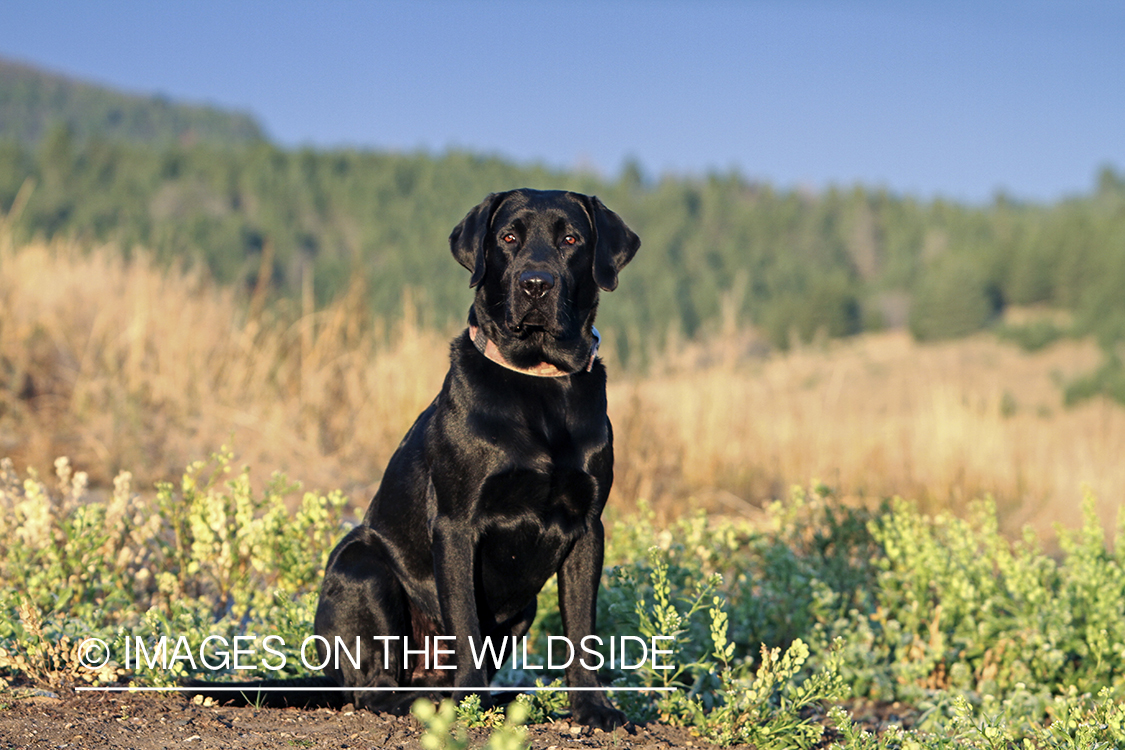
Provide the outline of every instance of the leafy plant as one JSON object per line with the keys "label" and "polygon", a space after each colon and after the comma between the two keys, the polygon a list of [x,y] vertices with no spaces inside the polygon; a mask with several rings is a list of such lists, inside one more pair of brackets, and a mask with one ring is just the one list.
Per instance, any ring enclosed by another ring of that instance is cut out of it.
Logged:
{"label": "leafy plant", "polygon": [[[901,499],[873,509],[849,507],[818,483],[773,505],[758,525],[691,516],[659,529],[649,512],[611,526],[598,617],[600,637],[662,638],[672,655],[631,668],[607,658],[603,678],[620,688],[673,688],[670,692],[616,690],[614,700],[633,720],[678,723],[716,744],[750,743],[759,747],[916,748],[1092,748],[1125,747],[1125,544],[1125,514],[1109,539],[1089,494],[1082,503],[1082,526],[1059,532],[1058,554],[1047,554],[1029,531],[1016,541],[1001,535],[992,501],[973,503],[965,517],[924,514]],[[163,664],[151,654],[162,635],[198,644],[209,636],[281,635],[288,666],[279,676],[301,672],[297,644],[310,633],[322,560],[341,532],[343,497],[308,493],[293,503],[294,489],[280,477],[259,493],[223,450],[209,461],[191,464],[178,486],[161,486],[155,505],[147,511],[124,473],[110,496],[92,496],[79,472],[60,459],[53,482],[0,465],[0,669],[7,678],[59,689],[74,683],[169,685],[199,669],[184,658]],[[538,691],[517,697],[504,716],[472,696],[457,707],[420,708],[430,747],[460,747],[466,726],[491,729],[493,747],[517,747],[526,740],[516,726],[522,721],[545,722],[566,713],[564,692]],[[848,714],[849,698],[909,704],[909,726],[872,730]],[[547,636],[559,628],[554,583],[545,587],[530,646],[544,653]],[[98,671],[83,669],[78,650],[89,635],[105,641],[113,658]],[[126,643],[138,648],[138,639],[154,661],[122,663]],[[517,685],[530,677],[504,668],[498,684]],[[539,686],[560,676],[535,670]]]}
{"label": "leafy plant", "polygon": [[[212,634],[229,639],[246,633],[281,634],[292,657],[303,638],[310,633],[322,562],[338,536],[345,500],[339,492],[327,495],[305,494],[296,513],[286,511],[286,495],[296,491],[280,475],[262,495],[251,489],[246,468],[232,478],[231,453],[225,449],[207,461],[190,465],[178,490],[167,484],[158,489],[155,512],[146,512],[127,472],[120,475],[108,500],[89,497],[83,474],[73,472],[66,458],[56,462],[57,489],[52,489],[32,471],[21,481],[8,461],[0,462],[0,571],[5,581],[19,581],[19,588],[0,589],[0,606],[13,617],[0,618],[0,668],[15,669],[48,684],[88,679],[114,680],[128,673],[151,684],[169,684],[192,671],[181,661],[150,667],[143,663],[123,664],[126,638],[140,639],[153,648],[162,636],[181,637],[196,645]],[[113,659],[95,676],[77,666],[78,649],[89,636],[107,643]],[[301,668],[300,658],[286,659],[290,673]]]}
{"label": "leafy plant", "polygon": [[486,743],[483,747],[487,750],[520,750],[527,747],[525,723],[528,715],[528,708],[521,702],[512,702],[504,714],[495,709],[482,712],[480,698],[475,694],[469,696],[458,705],[447,699],[436,706],[430,700],[422,698],[413,703],[411,713],[423,724],[425,731],[419,742],[427,750],[464,750],[470,746],[466,727],[493,727]]}

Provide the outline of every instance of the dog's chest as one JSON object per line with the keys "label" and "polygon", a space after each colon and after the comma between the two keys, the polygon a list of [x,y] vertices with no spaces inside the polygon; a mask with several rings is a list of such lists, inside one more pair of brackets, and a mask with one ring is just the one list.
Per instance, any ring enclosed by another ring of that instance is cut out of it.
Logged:
{"label": "dog's chest", "polygon": [[487,478],[481,489],[477,517],[486,526],[500,526],[533,525],[545,533],[569,536],[584,530],[587,519],[596,500],[599,481],[595,476],[579,468],[564,466],[535,467],[510,467]]}
{"label": "dog's chest", "polygon": [[577,507],[565,501],[548,513],[531,512],[532,506],[526,505],[516,514],[505,516],[497,515],[486,521],[478,545],[477,553],[480,561],[480,580],[489,610],[503,619],[523,609],[527,601],[534,599],[546,581],[556,573],[578,537],[587,530],[587,517]]}
{"label": "dog's chest", "polygon": [[495,528],[506,553],[498,554],[497,560],[536,556],[549,559],[557,549],[561,555],[576,536],[586,531],[590,518],[598,516],[612,477],[612,456],[608,435],[608,424],[603,416],[599,423],[583,422],[582,429],[576,430],[558,420],[552,425],[525,424],[522,429],[508,429],[500,452],[504,458],[495,465],[481,486],[477,516],[484,526]]}

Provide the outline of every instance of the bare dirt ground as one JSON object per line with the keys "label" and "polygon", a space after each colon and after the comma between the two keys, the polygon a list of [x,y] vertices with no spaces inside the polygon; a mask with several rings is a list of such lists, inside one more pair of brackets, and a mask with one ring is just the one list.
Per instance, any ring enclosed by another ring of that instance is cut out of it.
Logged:
{"label": "bare dirt ground", "polygon": [[[12,698],[0,693],[0,750],[40,748],[64,749],[107,748],[129,750],[239,748],[290,750],[297,748],[380,748],[421,750],[422,725],[414,718],[352,710],[202,706],[178,695],[106,693],[60,693],[60,697],[39,696]],[[644,726],[629,725],[609,733],[562,721],[528,727],[528,739],[533,750],[565,750],[587,748],[635,748],[646,750],[714,747],[685,730],[655,723]],[[473,748],[484,744],[491,730],[469,729]]]}
{"label": "bare dirt ground", "polygon": [[[56,692],[26,688],[17,690],[0,690],[0,750],[91,750],[104,748],[127,750],[247,748],[253,750],[288,750],[307,748],[422,750],[423,726],[413,717],[344,709],[260,708],[249,706],[201,705],[178,693],[93,693],[62,689]],[[610,733],[562,720],[527,726],[527,740],[532,750],[583,750],[587,748],[654,750],[720,750],[716,746],[685,729],[654,722],[643,725],[629,724]],[[877,735],[892,725],[911,729],[920,716],[918,710],[908,705],[851,700],[845,705],[856,724]],[[839,737],[821,709],[813,709],[806,717],[827,724],[817,748],[827,748]],[[470,747],[482,748],[492,730],[488,729],[469,729]],[[753,750],[746,746],[735,746],[724,750]]]}

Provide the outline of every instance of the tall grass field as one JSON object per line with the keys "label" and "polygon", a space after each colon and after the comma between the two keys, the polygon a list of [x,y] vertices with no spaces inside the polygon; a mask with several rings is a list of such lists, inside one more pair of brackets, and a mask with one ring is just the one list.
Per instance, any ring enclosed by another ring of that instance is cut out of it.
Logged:
{"label": "tall grass field", "polygon": [[[620,687],[675,687],[664,693],[620,693],[614,700],[635,720],[690,726],[706,742],[774,747],[910,748],[1125,747],[1125,550],[1116,511],[1125,492],[1125,409],[1097,399],[1065,407],[1061,384],[1096,365],[1100,352],[1088,341],[1061,341],[1029,355],[989,334],[923,347],[897,331],[772,352],[754,332],[729,326],[705,340],[684,340],[672,331],[651,331],[645,369],[608,361],[617,464],[598,621],[601,636],[663,637],[673,645],[672,669],[632,668],[608,660],[604,678]],[[432,331],[418,323],[424,292],[407,290],[398,320],[371,319],[360,282],[328,307],[272,299],[265,283],[246,291],[219,286],[195,269],[158,267],[142,252],[64,242],[16,244],[0,226],[0,457],[0,648],[0,704],[26,686],[169,685],[188,675],[214,677],[182,659],[168,668],[122,663],[125,639],[280,634],[292,645],[311,632],[316,590],[327,553],[365,506],[397,441],[441,386],[452,330]],[[533,639],[538,654],[561,628],[552,582],[542,594]],[[524,720],[545,721],[562,710],[557,695],[538,693],[522,699]],[[84,667],[78,650],[89,636],[103,640],[116,657],[96,671]],[[561,675],[510,669],[497,676],[508,684],[548,683]],[[492,720],[479,706],[461,705],[452,716],[464,722]],[[432,732],[447,731],[439,712],[419,716]],[[281,676],[303,672],[295,658]]]}

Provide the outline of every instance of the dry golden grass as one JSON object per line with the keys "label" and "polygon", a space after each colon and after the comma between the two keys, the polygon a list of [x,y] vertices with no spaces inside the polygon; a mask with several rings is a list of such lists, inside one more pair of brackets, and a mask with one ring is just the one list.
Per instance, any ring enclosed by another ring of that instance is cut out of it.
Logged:
{"label": "dry golden grass", "polygon": [[[362,508],[404,432],[441,387],[451,333],[422,330],[410,314],[393,326],[367,320],[361,286],[323,311],[252,304],[194,271],[158,269],[139,251],[126,263],[115,248],[32,243],[17,248],[0,226],[0,453],[46,473],[60,454],[90,473],[92,483],[108,489],[117,470],[132,470],[139,488],[161,479],[175,479],[186,463],[227,443],[261,475],[277,469],[313,488],[343,488]],[[921,347],[901,333],[874,335],[768,356],[749,334],[728,329],[708,343],[671,343],[650,375],[627,375],[611,365],[610,409],[617,433],[615,505],[623,508],[644,497],[666,514],[694,505],[742,513],[815,477],[849,495],[870,498],[899,493],[936,507],[956,507],[986,492],[997,497],[1008,526],[1072,521],[1086,482],[1101,499],[1107,516],[1125,496],[1125,409],[1101,400],[1065,410],[1057,382],[1096,365],[1099,355],[1090,343],[1065,342],[1031,356],[986,336]]]}
{"label": "dry golden grass", "polygon": [[251,317],[231,289],[218,288],[198,273],[157,269],[139,253],[127,264],[114,248],[83,249],[67,243],[34,243],[17,249],[0,238],[0,453],[44,471],[58,455],[67,455],[106,487],[117,470],[131,470],[141,486],[177,476],[187,462],[230,442],[242,460],[261,472],[280,470],[310,486],[342,488],[360,497],[369,494],[390,454],[413,419],[438,390],[446,363],[446,337],[418,329],[409,317],[389,332],[364,322],[362,289],[358,288],[327,310],[305,314],[293,310]]}
{"label": "dry golden grass", "polygon": [[1098,349],[1090,342],[1065,342],[1031,355],[983,334],[966,340],[921,346],[903,332],[890,332],[742,362],[723,349],[745,349],[745,337],[733,339],[706,358],[718,362],[702,368],[672,361],[667,373],[613,385],[611,395],[618,423],[629,426],[618,443],[632,495],[694,497],[705,506],[732,510],[781,494],[787,485],[817,478],[847,495],[871,498],[898,494],[918,500],[930,508],[963,507],[971,498],[994,495],[1009,531],[1028,523],[1045,532],[1053,522],[1075,523],[1085,484],[1101,499],[1104,518],[1111,520],[1125,493],[1125,409],[1102,398],[1071,409],[1064,408],[1059,383],[1098,364]]}

